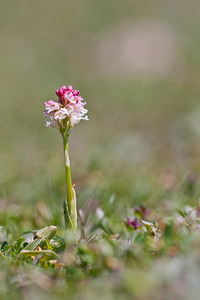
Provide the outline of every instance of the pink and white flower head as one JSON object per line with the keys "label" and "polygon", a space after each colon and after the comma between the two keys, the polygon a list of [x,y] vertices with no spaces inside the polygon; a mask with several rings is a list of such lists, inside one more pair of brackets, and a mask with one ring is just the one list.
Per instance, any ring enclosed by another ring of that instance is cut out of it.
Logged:
{"label": "pink and white flower head", "polygon": [[79,95],[79,91],[74,89],[71,85],[67,87],[63,85],[63,86],[56,90],[56,95],[59,97],[58,102],[51,100],[44,103],[45,108],[44,115],[47,116],[46,123],[46,127],[57,128],[67,128],[69,129],[76,124],[82,119],[89,120],[87,115],[87,109],[84,108],[86,102],[82,102],[83,98]]}

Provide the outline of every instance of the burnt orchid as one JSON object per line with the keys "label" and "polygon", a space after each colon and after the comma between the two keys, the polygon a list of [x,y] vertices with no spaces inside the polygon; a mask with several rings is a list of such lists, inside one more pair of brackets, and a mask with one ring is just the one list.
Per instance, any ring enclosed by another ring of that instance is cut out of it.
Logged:
{"label": "burnt orchid", "polygon": [[83,102],[83,98],[79,95],[79,91],[74,89],[71,85],[67,86],[69,87],[63,86],[56,90],[56,94],[58,97],[58,102],[56,101],[50,100],[44,103],[45,108],[44,112],[46,126],[52,128],[57,128],[60,132],[63,138],[65,170],[66,178],[67,196],[64,202],[64,209],[65,225],[69,224],[75,233],[77,230],[77,212],[76,195],[74,187],[72,183],[71,174],[69,154],[69,136],[72,129],[74,125],[78,123],[81,119],[88,120],[87,111],[84,107],[87,102]]}

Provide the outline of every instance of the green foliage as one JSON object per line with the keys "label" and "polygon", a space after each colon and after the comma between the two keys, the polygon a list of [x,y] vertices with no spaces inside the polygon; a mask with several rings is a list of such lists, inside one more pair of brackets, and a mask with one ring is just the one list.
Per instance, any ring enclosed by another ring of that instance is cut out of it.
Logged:
{"label": "green foliage", "polygon": [[[67,231],[65,236],[63,230],[54,226],[47,226],[40,229],[25,233],[17,239],[9,243],[5,240],[1,242],[0,262],[1,268],[0,274],[6,279],[0,282],[0,295],[5,295],[8,287],[15,291],[14,296],[18,297],[19,288],[24,290],[34,285],[53,299],[64,293],[68,293],[74,299],[84,292],[94,295],[96,287],[96,281],[100,281],[104,293],[119,293],[126,294],[131,297],[136,294],[143,295],[139,283],[141,279],[148,292],[153,298],[151,287],[156,284],[158,293],[168,273],[159,278],[159,274],[166,261],[170,262],[179,257],[182,265],[189,252],[196,253],[200,240],[197,236],[199,228],[199,205],[194,207],[188,206],[171,211],[170,217],[160,216],[166,212],[164,210],[157,219],[153,221],[153,212],[149,212],[144,221],[142,214],[146,207],[136,207],[129,211],[133,218],[137,216],[139,225],[136,229],[127,225],[125,220],[116,219],[115,215],[107,217],[105,211],[100,212],[102,218],[98,219],[100,215],[91,214],[83,226],[85,237],[80,238],[76,245],[72,231]],[[129,277],[135,278],[129,287]],[[115,287],[111,284],[112,280],[115,280]],[[79,284],[79,291],[74,287]],[[176,268],[172,270],[172,276]],[[46,284],[42,283],[45,279]]]}

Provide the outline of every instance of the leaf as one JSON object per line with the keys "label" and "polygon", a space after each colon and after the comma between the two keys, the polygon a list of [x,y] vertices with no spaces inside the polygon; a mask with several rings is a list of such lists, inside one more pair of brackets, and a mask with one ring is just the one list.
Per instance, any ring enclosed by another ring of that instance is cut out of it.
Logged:
{"label": "leaf", "polygon": [[19,238],[16,242],[16,249],[19,250],[22,245],[23,241],[24,243],[24,238],[23,237]]}
{"label": "leaf", "polygon": [[36,232],[36,236],[39,238],[44,238],[49,239],[53,238],[56,233],[57,229],[57,228],[58,227],[54,226],[50,225],[52,226],[47,226],[43,228]]}
{"label": "leaf", "polygon": [[43,259],[49,259],[47,260],[56,259],[59,257],[55,252],[51,250],[47,250],[33,251],[25,250],[25,249],[20,252],[20,256],[24,256],[33,257],[31,256],[35,257],[39,255],[42,255]]}
{"label": "leaf", "polygon": [[75,230],[76,232],[77,228],[77,213],[76,198],[76,193],[74,188],[72,186],[73,198],[72,196],[71,207],[71,218],[73,222],[73,227]]}
{"label": "leaf", "polygon": [[26,232],[22,234],[22,236],[24,239],[24,243],[29,243],[27,244],[31,243],[34,239],[34,232],[30,231],[31,232]]}
{"label": "leaf", "polygon": [[184,219],[187,215],[186,212],[178,208],[177,207],[177,211]]}
{"label": "leaf", "polygon": [[69,226],[73,229],[74,233],[76,231],[74,225],[74,224],[70,215],[68,207],[68,204],[66,200],[65,199],[63,204],[64,208],[64,212],[65,222],[66,228],[69,223],[71,225]]}
{"label": "leaf", "polygon": [[99,235],[95,234],[94,235],[86,241],[89,243],[95,240],[98,236]]}
{"label": "leaf", "polygon": [[49,243],[47,239],[45,239],[45,244],[46,242],[45,248],[47,248],[49,250],[53,250],[53,248]]}
{"label": "leaf", "polygon": [[32,242],[27,245],[22,251],[26,250],[30,251],[34,251],[41,243],[43,240],[44,242],[44,238],[40,238],[36,239]]}

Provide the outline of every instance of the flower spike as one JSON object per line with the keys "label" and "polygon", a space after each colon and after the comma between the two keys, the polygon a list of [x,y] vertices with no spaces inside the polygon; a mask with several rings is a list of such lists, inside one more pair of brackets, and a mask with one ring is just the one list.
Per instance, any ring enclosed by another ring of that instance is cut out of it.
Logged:
{"label": "flower spike", "polygon": [[83,102],[83,98],[79,95],[79,91],[74,89],[70,84],[67,88],[64,84],[63,86],[56,90],[56,95],[59,97],[58,102],[51,100],[44,103],[45,109],[43,114],[47,117],[46,122],[46,127],[56,128],[54,127],[62,129],[65,128],[71,129],[75,124],[79,123],[81,119],[85,120],[89,120],[87,115],[87,109],[84,108],[86,102]]}

